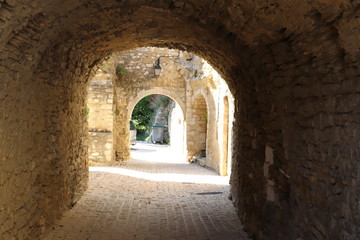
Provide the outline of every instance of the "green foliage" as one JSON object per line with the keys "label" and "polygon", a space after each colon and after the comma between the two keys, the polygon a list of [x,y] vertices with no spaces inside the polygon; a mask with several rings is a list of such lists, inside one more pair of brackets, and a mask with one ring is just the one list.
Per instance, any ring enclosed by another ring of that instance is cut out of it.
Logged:
{"label": "green foliage", "polygon": [[146,130],[146,126],[140,124],[139,120],[134,120],[136,119],[132,120],[137,130],[144,131]]}
{"label": "green foliage", "polygon": [[150,107],[150,103],[149,101],[151,96],[147,96],[139,101],[135,107],[132,114],[132,119],[137,129],[137,139],[140,140],[145,140],[146,137],[150,134],[151,128],[152,125],[155,117],[156,109],[154,109]]}
{"label": "green foliage", "polygon": [[164,143],[166,144],[170,144],[170,140],[167,136],[165,139],[164,137]]}
{"label": "green foliage", "polygon": [[90,108],[86,105],[85,109],[83,109],[83,115],[85,116],[89,116],[90,110]]}
{"label": "green foliage", "polygon": [[166,106],[171,102],[171,99],[167,97],[162,95],[155,94],[145,97],[138,102],[133,111],[131,119],[132,119],[136,127],[137,131],[137,140],[142,140],[142,141],[146,140],[149,136],[151,132],[151,128],[154,123],[155,119],[156,111],[161,105]]}
{"label": "green foliage", "polygon": [[135,125],[137,131],[136,136],[136,140],[141,141],[146,141],[146,137],[147,138],[149,134],[147,132],[148,129],[147,126],[141,125],[139,122],[139,120],[132,120]]}
{"label": "green foliage", "polygon": [[128,73],[128,71],[124,65],[117,65],[116,68],[116,73],[118,76],[121,75],[127,75]]}

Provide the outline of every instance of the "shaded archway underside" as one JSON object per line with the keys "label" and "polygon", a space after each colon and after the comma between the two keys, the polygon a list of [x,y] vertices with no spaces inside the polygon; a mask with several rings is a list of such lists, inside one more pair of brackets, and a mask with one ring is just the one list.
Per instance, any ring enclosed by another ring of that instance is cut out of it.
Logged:
{"label": "shaded archway underside", "polygon": [[[179,1],[120,1],[111,0],[47,1],[37,0],[20,2],[13,0],[0,3],[0,97],[1,101],[0,130],[1,139],[0,152],[1,189],[0,210],[0,238],[36,239],[44,227],[51,225],[65,210],[73,205],[85,189],[87,180],[85,106],[86,85],[93,68],[113,51],[145,46],[169,47],[192,51],[207,60],[224,76],[235,99],[234,145],[232,167],[232,191],[233,199],[248,230],[260,238],[283,239],[290,236],[312,239],[314,235],[321,239],[359,239],[359,183],[358,144],[360,107],[359,32],[359,4],[352,1],[341,0],[325,1],[249,1],[201,1],[197,0]],[[272,182],[275,197],[267,198],[264,180]],[[264,157],[272,158],[268,177],[264,178]],[[4,224],[10,219],[27,219],[24,225]],[[265,156],[265,145],[272,155]],[[20,190],[15,186],[27,186]],[[16,199],[26,199],[19,203]]]}

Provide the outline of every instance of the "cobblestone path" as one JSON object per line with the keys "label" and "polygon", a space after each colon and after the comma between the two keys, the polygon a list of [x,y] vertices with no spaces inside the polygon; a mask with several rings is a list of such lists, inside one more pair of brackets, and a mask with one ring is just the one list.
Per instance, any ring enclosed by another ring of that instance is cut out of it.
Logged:
{"label": "cobblestone path", "polygon": [[[65,214],[63,218],[55,224],[53,229],[45,235],[44,240],[60,239],[77,240],[87,239],[96,240],[116,240],[139,239],[147,240],[194,239],[249,239],[246,234],[242,231],[242,227],[234,208],[228,198],[229,190],[228,179],[217,175],[210,170],[191,164],[181,163],[171,156],[172,152],[162,146],[156,147],[148,145],[139,144],[132,156],[138,158],[127,162],[123,165],[116,167],[91,167],[89,188],[75,206]],[[162,158],[156,155],[160,153],[159,149],[168,154]],[[146,160],[142,156],[147,156],[157,161]]]}

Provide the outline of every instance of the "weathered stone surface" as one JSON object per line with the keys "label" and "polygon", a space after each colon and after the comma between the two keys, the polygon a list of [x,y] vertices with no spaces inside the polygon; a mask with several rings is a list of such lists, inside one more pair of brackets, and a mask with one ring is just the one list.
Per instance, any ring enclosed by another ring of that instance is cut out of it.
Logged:
{"label": "weathered stone surface", "polygon": [[89,147],[88,154],[89,164],[90,166],[103,165],[108,165],[112,162],[113,152],[113,136],[112,132],[89,132]]}
{"label": "weathered stone surface", "polygon": [[[1,200],[0,221],[0,239],[36,239],[43,228],[53,223],[76,199],[86,186],[87,175],[86,118],[83,113],[87,83],[93,67],[113,51],[146,46],[172,47],[194,52],[209,61],[222,75],[227,82],[235,99],[235,114],[232,175],[231,179],[233,199],[247,228],[259,239],[331,239],[360,239],[359,180],[359,109],[357,105],[359,92],[359,2],[344,0],[320,1],[257,0],[179,1],[125,1],[109,0],[47,1],[37,0],[1,1],[0,20],[0,186],[4,188],[0,194],[9,196]],[[278,201],[269,203],[266,198],[266,181],[263,171],[266,145],[274,149],[274,163],[267,178],[273,182]],[[23,219],[23,212],[16,210],[16,198],[23,198],[27,221],[24,227],[19,228],[15,223]],[[320,113],[333,115],[334,126],[331,121],[319,124]],[[331,210],[321,211],[327,205]]]}
{"label": "weathered stone surface", "polygon": [[[180,107],[183,116],[180,128],[187,130],[180,131],[179,139],[174,142],[180,143],[179,149],[183,149],[184,153],[179,153],[189,160],[205,155],[204,165],[213,169],[224,175],[231,171],[228,167],[231,161],[229,156],[220,154],[224,148],[227,153],[231,142],[231,131],[233,116],[233,98],[225,82],[212,67],[201,58],[193,54],[177,50],[149,47],[151,48],[141,48],[115,53],[106,61],[101,64],[100,68],[90,82],[87,104],[90,110],[88,120],[90,134],[89,143],[89,160],[96,165],[100,163],[115,164],[120,161],[129,160],[130,156],[129,137],[129,128],[128,123],[135,105],[144,97],[151,94],[163,94],[173,99]],[[227,112],[227,122],[230,126],[225,133],[222,127],[224,119],[224,105],[223,98],[227,97],[230,108]],[[110,138],[114,139],[112,156],[108,156],[105,144],[112,144]],[[162,67],[160,76],[155,76],[154,66],[159,63]],[[104,131],[108,133],[105,140],[104,134],[94,132]],[[222,145],[225,137],[230,144]],[[199,103],[199,96],[202,96],[201,103]]]}

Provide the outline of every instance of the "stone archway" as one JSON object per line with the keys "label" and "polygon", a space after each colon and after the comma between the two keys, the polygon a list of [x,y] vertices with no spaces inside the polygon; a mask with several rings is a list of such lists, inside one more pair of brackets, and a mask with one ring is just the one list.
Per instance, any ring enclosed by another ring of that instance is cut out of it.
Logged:
{"label": "stone archway", "polygon": [[[156,94],[160,94],[168,97],[174,101],[177,105],[174,109],[178,114],[180,118],[179,121],[175,121],[171,123],[172,130],[169,132],[171,141],[171,149],[179,155],[185,158],[186,152],[186,108],[185,103],[182,97],[175,92],[170,89],[163,88],[159,87],[154,87],[149,89],[145,89],[139,92],[136,96],[131,98],[128,105],[128,119],[130,121],[133,110],[138,102],[145,97],[151,95]],[[182,129],[175,129],[176,125],[181,128]],[[176,133],[176,138],[171,135]],[[178,107],[180,110],[179,112]]]}
{"label": "stone archway", "polygon": [[[161,46],[193,51],[206,59],[222,74],[235,98],[234,140],[231,185],[233,199],[249,231],[259,238],[285,239],[289,236],[306,239],[316,238],[331,239],[359,239],[359,206],[359,166],[358,161],[359,105],[359,19],[360,9],[355,1],[340,0],[328,1],[200,1],[196,0],[180,1],[136,1],[98,0],[60,1],[26,0],[20,1],[2,1],[0,9],[0,85],[1,113],[0,118],[1,152],[0,159],[0,197],[0,238],[22,238],[35,239],[45,227],[50,225],[75,203],[87,185],[86,117],[84,113],[87,83],[95,66],[113,51],[145,46]],[[265,189],[270,181],[275,197],[268,200]],[[268,173],[264,177],[264,162],[274,161]],[[21,220],[21,225],[15,225],[11,220]]]}
{"label": "stone archway", "polygon": [[[187,97],[187,149],[188,147],[187,157],[190,162],[193,158],[198,159],[201,165],[208,167],[220,173],[220,164],[221,158],[220,154],[221,144],[219,144],[219,134],[218,117],[221,112],[215,99],[214,99],[218,93],[213,95],[209,86],[204,88],[194,89]],[[201,128],[197,127],[198,124]]]}
{"label": "stone archway", "polygon": [[[99,76],[102,80],[104,72],[115,72],[113,82],[115,87],[114,96],[113,114],[114,118],[113,131],[114,135],[108,136],[108,139],[113,136],[114,138],[114,162],[128,160],[130,159],[130,147],[127,143],[129,138],[129,130],[127,126],[132,111],[137,101],[148,94],[159,93],[170,96],[178,102],[182,112],[186,116],[188,111],[192,113],[192,106],[193,96],[200,94],[207,98],[209,104],[211,122],[209,121],[210,130],[209,133],[212,137],[208,140],[211,151],[207,152],[208,157],[207,166],[219,172],[221,171],[219,166],[221,159],[220,153],[221,149],[218,136],[223,130],[218,130],[219,126],[218,122],[220,107],[219,101],[225,90],[229,92],[228,87],[224,81],[214,69],[205,61],[201,58],[193,54],[180,51],[161,48],[139,48],[113,54],[111,58],[105,62],[99,70]],[[156,77],[154,74],[153,64],[157,62],[161,56],[162,74]],[[91,156],[98,155],[102,157],[99,153],[103,151],[104,146],[99,146],[98,151],[94,152],[90,152]],[[106,103],[106,108],[111,107],[111,103]],[[182,140],[181,145],[185,145]],[[108,147],[111,143],[105,145]],[[95,145],[90,141],[91,145]]]}
{"label": "stone archway", "polygon": [[131,114],[136,104],[143,98],[149,95],[155,94],[159,94],[164,95],[170,98],[176,102],[180,107],[185,119],[186,113],[186,111],[184,99],[182,99],[182,96],[177,94],[177,93],[172,90],[167,89],[164,87],[152,87],[154,88],[146,89],[142,90],[136,94],[136,96],[131,98],[128,104],[128,115],[127,119],[130,120],[131,116]]}

